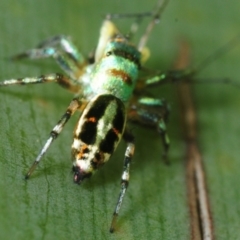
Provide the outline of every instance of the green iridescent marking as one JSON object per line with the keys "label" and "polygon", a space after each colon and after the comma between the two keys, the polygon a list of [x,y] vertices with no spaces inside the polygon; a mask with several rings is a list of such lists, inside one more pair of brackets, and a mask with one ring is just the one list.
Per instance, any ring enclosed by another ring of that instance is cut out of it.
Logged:
{"label": "green iridescent marking", "polygon": [[[135,87],[136,81],[138,77],[138,65],[135,63],[140,55],[137,50],[132,47],[128,45],[116,42],[111,42],[108,46],[106,52],[112,52],[112,56],[111,54],[106,57],[102,58],[96,67],[93,74],[93,78],[91,84],[93,91],[97,93],[102,92],[111,93],[113,94],[124,102],[128,101],[132,94],[133,90]],[[132,84],[126,84],[121,76],[117,75],[111,74],[111,69],[118,70],[116,71],[121,72],[130,78]],[[119,55],[114,55],[114,51],[117,46],[122,48],[118,50]],[[133,52],[136,55],[132,55]],[[132,61],[130,60],[135,59]],[[123,57],[126,56],[126,58]]]}
{"label": "green iridescent marking", "polygon": [[106,135],[111,128],[113,127],[112,123],[114,118],[115,118],[117,108],[117,104],[116,101],[111,101],[107,107],[105,111],[105,113],[102,118],[97,121],[99,121],[97,131],[97,136],[95,144],[97,146],[99,146],[102,140],[103,139],[107,136]]}
{"label": "green iridescent marking", "polygon": [[156,83],[156,84],[160,82],[161,81],[166,79],[166,74],[160,74],[162,75],[155,76],[151,78],[150,77],[147,81],[146,79],[146,84],[149,85]]}
{"label": "green iridescent marking", "polygon": [[151,98],[146,97],[144,98],[139,99],[138,103],[139,102],[141,104],[152,106],[162,106],[164,105],[161,99]]}
{"label": "green iridescent marking", "polygon": [[164,122],[164,121],[161,120],[159,123],[159,128],[163,130],[164,131],[166,131],[166,126]]}
{"label": "green iridescent marking", "polygon": [[170,144],[170,140],[168,136],[169,135],[165,135],[165,142],[169,145]]}

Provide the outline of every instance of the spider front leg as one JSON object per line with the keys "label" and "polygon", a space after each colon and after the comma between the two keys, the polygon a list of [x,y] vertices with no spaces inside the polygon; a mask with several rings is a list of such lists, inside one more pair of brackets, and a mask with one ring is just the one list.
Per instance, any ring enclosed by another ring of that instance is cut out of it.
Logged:
{"label": "spider front leg", "polygon": [[166,122],[167,121],[170,109],[169,106],[164,99],[159,99],[147,97],[141,97],[139,98],[133,98],[130,105],[128,112],[128,119],[131,121],[139,123],[147,126],[156,128],[158,132],[159,132],[162,139],[163,147],[164,148],[163,157],[166,163],[169,164],[169,163],[167,159],[167,153],[169,148],[170,142],[169,138],[167,133]]}
{"label": "spider front leg", "polygon": [[50,134],[50,136],[41,150],[39,154],[33,163],[31,167],[25,177],[27,179],[29,178],[39,163],[43,156],[46,152],[52,143],[58,136],[62,130],[64,126],[77,109],[79,109],[81,105],[82,105],[77,98],[74,98],[71,102],[66,111],[57,124],[52,130]]}
{"label": "spider front leg", "polygon": [[0,83],[0,87],[2,87],[14,85],[24,85],[31,84],[46,83],[50,83],[52,82],[57,83],[61,86],[67,89],[72,92],[76,93],[79,91],[80,87],[80,85],[75,85],[69,77],[65,76],[62,74],[57,73],[53,73],[53,74],[42,75],[37,77],[28,77],[15,79],[5,80],[1,82]]}
{"label": "spider front leg", "polygon": [[115,230],[116,221],[124,198],[128,185],[130,176],[130,166],[132,158],[134,154],[135,145],[134,142],[134,138],[132,134],[130,132],[126,131],[125,132],[123,136],[123,137],[126,142],[128,142],[125,154],[123,170],[121,182],[121,188],[118,200],[114,211],[110,229],[110,231],[112,234]]}
{"label": "spider front leg", "polygon": [[63,70],[74,79],[76,79],[82,74],[84,66],[86,66],[87,62],[83,55],[79,52],[77,48],[70,39],[71,38],[63,35],[55,36],[46,40],[41,43],[35,48],[26,51],[16,55],[10,58],[14,60],[24,59],[22,58],[37,59],[53,57]]}

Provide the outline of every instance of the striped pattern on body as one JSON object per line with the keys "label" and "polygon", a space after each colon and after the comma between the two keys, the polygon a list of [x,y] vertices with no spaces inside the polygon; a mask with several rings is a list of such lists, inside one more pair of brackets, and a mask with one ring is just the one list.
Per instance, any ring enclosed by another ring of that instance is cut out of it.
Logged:
{"label": "striped pattern on body", "polygon": [[108,43],[103,56],[100,60],[96,65],[93,72],[91,82],[91,88],[94,94],[103,94],[108,93],[113,95],[120,99],[123,103],[127,102],[132,95],[134,89],[137,81],[140,67],[140,52],[133,46],[128,43],[126,39],[122,37],[118,37]]}
{"label": "striped pattern on body", "polygon": [[80,183],[83,179],[92,175],[92,173],[105,163],[109,158],[116,148],[121,138],[125,125],[126,117],[125,108],[121,100],[110,94],[103,95],[98,95],[89,102],[84,111],[77,124],[74,135],[74,140],[72,146],[73,167],[74,175],[74,182]]}

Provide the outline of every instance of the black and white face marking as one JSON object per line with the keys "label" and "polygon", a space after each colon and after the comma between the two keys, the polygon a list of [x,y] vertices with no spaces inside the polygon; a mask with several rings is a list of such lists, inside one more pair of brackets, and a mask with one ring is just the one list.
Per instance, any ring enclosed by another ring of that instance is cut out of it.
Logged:
{"label": "black and white face marking", "polygon": [[114,151],[121,138],[121,136],[124,130],[126,117],[124,104],[119,99],[112,95],[107,94],[105,95],[98,95],[89,102],[78,122],[75,130],[74,139],[72,146],[73,167],[74,175],[74,182],[79,183],[85,178],[90,177],[95,170],[96,170],[106,162]]}

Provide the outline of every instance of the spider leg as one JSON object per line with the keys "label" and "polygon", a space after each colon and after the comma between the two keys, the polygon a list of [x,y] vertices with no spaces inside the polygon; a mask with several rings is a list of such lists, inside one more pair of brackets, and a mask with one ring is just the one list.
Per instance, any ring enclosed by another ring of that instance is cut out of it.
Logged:
{"label": "spider leg", "polygon": [[74,114],[76,110],[80,108],[82,104],[77,98],[74,98],[70,103],[66,111],[58,122],[56,126],[53,128],[50,134],[50,136],[41,150],[39,154],[33,163],[25,177],[27,179],[29,178],[39,163],[43,156],[46,152],[52,143],[58,136],[61,132],[64,126],[68,121],[73,114]]}
{"label": "spider leg", "polygon": [[197,83],[213,83],[230,84],[239,88],[239,84],[227,78],[209,79],[202,79],[196,78],[196,75],[205,68],[207,67],[217,59],[231,50],[239,44],[239,40],[240,34],[238,34],[227,43],[215,51],[197,64],[194,65],[187,68],[185,62],[189,60],[188,46],[185,45],[186,43],[181,46],[178,58],[175,65],[178,69],[168,70],[170,71],[161,72],[150,78],[144,80],[140,80],[137,86],[137,90],[140,91],[144,88],[157,86],[168,83],[188,83],[192,84]]}
{"label": "spider leg", "polygon": [[194,69],[181,69],[177,70],[168,70],[170,71],[160,73],[155,76],[151,78],[146,79],[143,85],[143,87],[152,87],[168,83],[180,83],[184,82],[188,83],[191,82],[195,74],[195,73]]}
{"label": "spider leg", "polygon": [[138,98],[133,98],[130,105],[128,112],[128,119],[131,121],[139,123],[147,126],[156,128],[158,132],[159,132],[162,139],[163,147],[164,149],[163,156],[166,163],[169,163],[167,159],[167,153],[169,148],[170,142],[167,132],[166,122],[168,119],[170,109],[168,104],[167,103],[164,99],[159,99],[147,97],[142,97]]}
{"label": "spider leg", "polygon": [[29,84],[46,83],[50,83],[52,82],[57,83],[61,86],[69,90],[70,91],[75,93],[79,91],[80,87],[80,85],[78,85],[74,84],[70,78],[61,74],[57,73],[53,73],[53,74],[42,75],[37,77],[29,77],[14,79],[7,80],[0,82],[0,87],[8,86],[13,85],[25,85]]}
{"label": "spider leg", "polygon": [[151,12],[142,12],[138,13],[132,13],[128,14],[124,13],[111,13],[106,15],[105,19],[111,20],[112,21],[114,19],[134,18],[135,21],[131,24],[129,32],[126,34],[126,38],[127,36],[128,40],[132,40],[132,39],[138,30],[143,19],[146,17],[152,16],[153,13]]}
{"label": "spider leg", "polygon": [[124,163],[121,181],[121,188],[117,203],[113,214],[110,230],[110,231],[112,234],[115,230],[116,221],[124,198],[128,185],[130,176],[130,166],[132,158],[134,154],[135,145],[134,142],[134,138],[132,134],[129,131],[125,130],[125,132],[123,136],[124,140],[127,142],[127,146],[124,159]]}
{"label": "spider leg", "polygon": [[100,34],[98,42],[94,55],[94,61],[98,62],[103,56],[104,54],[105,49],[109,41],[115,37],[119,34],[119,31],[114,23],[106,17],[106,18],[103,22],[100,30]]}
{"label": "spider leg", "polygon": [[142,52],[144,48],[145,48],[150,35],[153,29],[156,24],[157,23],[158,23],[165,8],[168,3],[169,0],[159,0],[152,13],[152,19],[147,26],[145,32],[141,38],[140,39],[138,46],[138,50],[141,52]]}
{"label": "spider leg", "polygon": [[48,39],[40,43],[37,47],[15,55],[10,59],[17,60],[25,58],[33,59],[37,59],[53,57],[63,70],[74,79],[76,79],[82,74],[83,70],[87,63],[87,62],[83,55],[79,52],[77,48],[68,36],[60,35],[59,36],[55,36]]}

